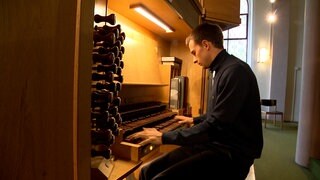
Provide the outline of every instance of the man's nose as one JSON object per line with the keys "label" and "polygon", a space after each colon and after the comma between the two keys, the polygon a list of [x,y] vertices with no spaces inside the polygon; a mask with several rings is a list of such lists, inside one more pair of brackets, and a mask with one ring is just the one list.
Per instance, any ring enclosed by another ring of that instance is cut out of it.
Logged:
{"label": "man's nose", "polygon": [[198,63],[198,61],[195,57],[193,60],[194,65],[196,63]]}

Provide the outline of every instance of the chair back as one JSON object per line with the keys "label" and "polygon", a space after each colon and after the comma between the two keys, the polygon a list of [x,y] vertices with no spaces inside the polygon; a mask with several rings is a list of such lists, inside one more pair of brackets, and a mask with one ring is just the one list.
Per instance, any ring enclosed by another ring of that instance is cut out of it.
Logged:
{"label": "chair back", "polygon": [[277,100],[275,99],[261,99],[261,105],[266,106],[276,106],[277,102]]}
{"label": "chair back", "polygon": [[265,114],[264,119],[265,119],[264,124],[265,128],[266,127],[267,117],[267,115],[274,115],[274,126],[276,123],[276,116],[279,115],[281,116],[281,128],[282,130],[284,120],[283,117],[284,116],[283,112],[279,111],[277,111],[277,100],[275,99],[261,99],[260,102],[262,107],[261,108],[261,113]]}

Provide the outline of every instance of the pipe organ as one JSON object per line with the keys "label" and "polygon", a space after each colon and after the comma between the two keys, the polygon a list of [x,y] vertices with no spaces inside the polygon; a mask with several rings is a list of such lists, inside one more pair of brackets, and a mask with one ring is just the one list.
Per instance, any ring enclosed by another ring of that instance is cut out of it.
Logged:
{"label": "pipe organ", "polygon": [[151,127],[163,132],[171,131],[183,127],[173,117],[178,114],[168,109],[168,105],[160,102],[154,101],[147,102],[143,102],[130,104],[125,104],[121,105],[119,110],[122,117],[122,124],[120,128],[120,135],[116,139],[115,144],[111,147],[116,157],[138,162],[145,156],[158,148],[158,146],[151,144],[143,145],[145,146],[139,145],[140,139],[128,139],[127,137],[132,134],[141,131],[145,127]]}

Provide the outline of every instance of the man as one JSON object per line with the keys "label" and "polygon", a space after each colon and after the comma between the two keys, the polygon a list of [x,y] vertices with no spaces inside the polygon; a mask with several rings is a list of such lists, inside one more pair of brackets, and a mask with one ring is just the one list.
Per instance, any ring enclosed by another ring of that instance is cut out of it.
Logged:
{"label": "man", "polygon": [[261,121],[260,96],[258,87],[255,75],[247,64],[236,57],[227,53],[223,46],[223,36],[221,28],[216,25],[204,23],[196,27],[186,39],[186,43],[191,53],[195,58],[194,62],[205,68],[209,68],[210,72],[213,73],[213,82],[207,112],[202,116],[193,118],[182,116],[176,116],[175,118],[180,120],[180,123],[194,124],[188,128],[162,133],[153,128],[147,128],[142,131],[132,135],[130,138],[140,138],[144,139],[141,144],[151,143],[156,144],[172,144],[179,145],[180,147],[158,158],[142,167],[140,174],[140,180],[171,179],[229,179],[236,180],[245,179],[254,160],[260,157],[263,145],[263,141]]}

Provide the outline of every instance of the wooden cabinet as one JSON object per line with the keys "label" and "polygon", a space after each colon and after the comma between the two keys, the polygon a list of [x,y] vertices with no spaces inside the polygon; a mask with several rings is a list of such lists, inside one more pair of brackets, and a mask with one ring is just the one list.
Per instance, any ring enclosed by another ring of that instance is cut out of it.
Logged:
{"label": "wooden cabinet", "polygon": [[219,24],[224,30],[237,26],[241,23],[240,16],[240,0],[173,0],[166,0],[178,13],[187,24],[193,29],[199,22],[204,21],[211,22]]}
{"label": "wooden cabinet", "polygon": [[200,3],[204,9],[204,20],[206,21],[218,23],[224,30],[237,26],[241,23],[240,16],[240,0],[200,0],[201,2]]}
{"label": "wooden cabinet", "polygon": [[90,0],[69,1],[57,0],[27,2],[23,0],[3,0],[0,6],[0,19],[2,28],[0,28],[0,78],[1,84],[0,103],[0,155],[1,159],[0,172],[0,179],[28,179],[39,180],[43,179],[52,180],[90,179],[90,95],[91,65],[92,33],[94,1]]}

